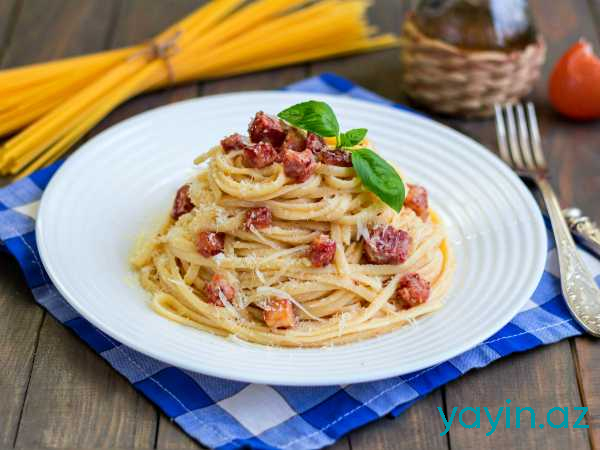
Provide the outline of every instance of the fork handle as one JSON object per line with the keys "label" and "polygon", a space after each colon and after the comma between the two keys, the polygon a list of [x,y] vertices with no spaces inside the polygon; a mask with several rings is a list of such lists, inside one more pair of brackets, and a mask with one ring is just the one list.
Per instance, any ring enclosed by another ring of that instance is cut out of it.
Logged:
{"label": "fork handle", "polygon": [[562,291],[572,315],[586,331],[596,337],[600,337],[600,291],[587,267],[580,258],[569,228],[563,216],[558,200],[554,191],[546,177],[537,177],[536,181],[544,199],[551,222],[556,242],[561,278]]}

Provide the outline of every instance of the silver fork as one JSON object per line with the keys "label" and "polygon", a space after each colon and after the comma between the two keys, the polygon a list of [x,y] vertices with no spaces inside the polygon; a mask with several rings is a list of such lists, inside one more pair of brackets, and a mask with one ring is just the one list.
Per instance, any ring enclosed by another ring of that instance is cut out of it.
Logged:
{"label": "silver fork", "polygon": [[541,140],[535,110],[533,103],[527,103],[526,108],[521,104],[496,105],[495,110],[498,142],[501,158],[521,176],[534,181],[538,187],[544,199],[551,222],[556,242],[561,276],[562,291],[572,315],[585,330],[592,335],[600,338],[600,290],[595,283],[591,274],[579,256],[568,226],[563,217],[557,197],[548,180],[548,169],[541,145]]}

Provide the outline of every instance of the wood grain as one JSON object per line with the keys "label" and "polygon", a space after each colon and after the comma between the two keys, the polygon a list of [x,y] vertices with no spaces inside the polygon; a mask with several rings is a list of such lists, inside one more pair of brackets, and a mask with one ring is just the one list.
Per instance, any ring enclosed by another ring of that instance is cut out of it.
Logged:
{"label": "wood grain", "polygon": [[[600,37],[600,0],[588,0],[590,7],[592,15],[592,18],[594,21],[597,36]],[[596,54],[598,54],[598,50],[596,47]]]}
{"label": "wood grain", "polygon": [[183,450],[204,448],[182,431],[180,427],[169,419],[164,414],[160,414],[157,433],[156,448],[165,450],[172,449]]}
{"label": "wood grain", "polygon": [[23,279],[20,269],[12,256],[0,252],[0,272],[2,276],[0,280],[0,400],[0,448],[12,446],[15,440],[21,417],[24,399],[28,388],[32,364],[37,344],[39,330],[43,316],[43,311],[35,304],[30,292]]}
{"label": "wood grain", "polygon": [[106,0],[102,1],[90,0],[81,1],[77,0],[23,0],[19,18],[10,41],[10,45],[6,53],[6,66],[14,66],[30,63],[39,62],[101,50],[104,47],[112,16],[117,0]]}
{"label": "wood grain", "polygon": [[2,59],[6,48],[13,33],[13,26],[19,13],[21,4],[15,0],[6,0],[0,3],[0,62]]}
{"label": "wood grain", "polygon": [[204,84],[203,91],[203,95],[213,95],[230,92],[254,90],[269,90],[280,89],[296,81],[306,78],[307,70],[305,66],[294,66],[292,67],[286,67],[265,72],[261,72],[252,74],[246,74],[224,79],[209,81]]}
{"label": "wood grain", "polygon": [[29,389],[16,442],[16,447],[63,447],[87,448],[100,447],[147,448],[153,446],[156,421],[155,411],[143,397],[138,394],[109,366],[100,359],[97,354],[47,314],[42,327]]}
{"label": "wood grain", "polygon": [[384,418],[359,430],[353,432],[350,436],[351,448],[355,450],[359,449],[398,450],[402,449],[421,450],[440,450],[448,448],[448,440],[446,436],[439,436],[444,429],[437,407],[443,407],[442,390],[438,390],[418,402],[396,419]]}

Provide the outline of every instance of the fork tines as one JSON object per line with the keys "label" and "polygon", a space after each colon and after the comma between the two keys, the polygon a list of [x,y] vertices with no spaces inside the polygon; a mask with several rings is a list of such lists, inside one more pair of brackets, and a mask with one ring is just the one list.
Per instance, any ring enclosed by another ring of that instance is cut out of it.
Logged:
{"label": "fork tines", "polygon": [[499,149],[501,158],[509,165],[518,171],[537,172],[544,172],[547,168],[541,145],[541,141],[535,109],[533,103],[528,102],[525,107],[520,103],[515,104],[495,105],[496,126]]}

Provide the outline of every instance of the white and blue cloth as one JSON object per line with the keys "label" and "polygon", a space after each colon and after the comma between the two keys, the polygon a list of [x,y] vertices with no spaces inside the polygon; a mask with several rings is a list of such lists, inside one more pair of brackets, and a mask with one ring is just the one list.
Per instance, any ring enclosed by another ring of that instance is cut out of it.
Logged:
{"label": "white and blue cloth", "polygon": [[[193,438],[209,447],[224,450],[242,448],[299,450],[320,448],[331,444],[351,430],[389,414],[398,415],[423,396],[472,369],[482,367],[501,357],[564,339],[582,332],[569,313],[561,294],[553,237],[548,229],[548,262],[538,288],[518,315],[497,333],[475,348],[444,363],[413,373],[386,380],[345,386],[311,387],[294,387],[255,385],[219,379],[169,366],[130,349],[111,338],[82,318],[61,296],[49,280],[40,261],[34,231],[37,206],[45,187],[61,163],[57,163],[0,190],[0,250],[11,252],[20,264],[36,301],[58,320],[75,333]],[[349,96],[398,108],[404,108],[332,74],[325,74],[291,85],[288,90]],[[600,281],[600,263],[588,255],[584,255],[597,280]]]}

